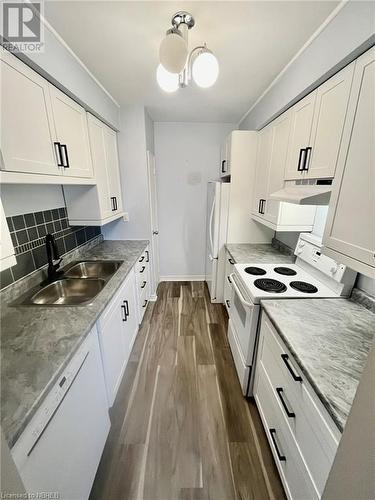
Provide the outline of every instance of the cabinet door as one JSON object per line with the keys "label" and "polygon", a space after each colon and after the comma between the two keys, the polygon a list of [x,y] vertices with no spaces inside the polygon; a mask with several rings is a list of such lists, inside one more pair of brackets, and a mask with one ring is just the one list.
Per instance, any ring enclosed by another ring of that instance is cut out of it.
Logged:
{"label": "cabinet door", "polygon": [[288,149],[287,161],[285,171],[285,179],[300,179],[304,173],[297,168],[302,168],[303,158],[302,150],[309,146],[313,119],[314,109],[317,91],[314,91],[296,104],[291,109],[291,128]]}
{"label": "cabinet door", "polygon": [[308,169],[306,178],[332,177],[334,176],[343,130],[348,105],[349,97],[353,76],[355,63],[352,63],[322,85],[317,90],[316,102],[313,122],[310,160],[305,167]]}
{"label": "cabinet door", "polygon": [[272,141],[272,127],[268,126],[260,132],[257,155],[255,179],[252,213],[262,218],[266,208],[265,206],[267,197],[267,188],[269,168],[269,164]]}
{"label": "cabinet door", "polygon": [[51,103],[52,107],[57,139],[62,145],[62,158],[64,165],[64,175],[72,177],[85,177],[89,178],[93,176],[92,164],[90,155],[88,133],[87,126],[86,111],[78,104],[56,88],[50,84]]}
{"label": "cabinet door", "polygon": [[1,200],[0,201],[0,232],[1,236],[0,243],[0,272],[16,264],[16,261],[14,249],[6,219]]}
{"label": "cabinet door", "polygon": [[50,100],[48,82],[14,56],[2,50],[1,57],[1,148],[3,158],[1,168],[8,171],[31,173],[61,175],[61,170],[58,166],[53,144],[55,139],[55,135]]}
{"label": "cabinet door", "polygon": [[269,196],[273,193],[283,188],[284,182],[284,173],[286,162],[288,142],[291,124],[291,113],[287,112],[272,123],[272,141],[269,165],[269,172],[267,184],[267,199],[263,217],[268,221],[276,224],[278,220],[280,202],[270,199]]}
{"label": "cabinet door", "polygon": [[356,64],[352,90],[349,103],[348,114],[343,135],[333,187],[324,237],[324,246],[334,251],[339,261],[342,255],[348,258],[342,260],[355,270],[375,277],[375,144],[374,140],[375,120],[375,49],[373,48],[357,59]]}
{"label": "cabinet door", "polygon": [[232,140],[232,133],[228,135],[228,136],[226,139],[226,175],[230,175],[231,173],[231,160]]}
{"label": "cabinet door", "polygon": [[234,261],[231,257],[227,250],[225,254],[226,256],[225,266],[224,287],[224,304],[227,309],[228,313],[231,306],[232,288],[230,279],[230,275],[233,271],[234,267]]}
{"label": "cabinet door", "polygon": [[122,205],[121,182],[120,177],[117,144],[117,135],[115,131],[104,125],[104,137],[106,152],[106,166],[108,174],[110,190],[110,197],[114,198],[114,204],[112,207],[113,213],[122,212]]}
{"label": "cabinet door", "polygon": [[122,298],[124,302],[126,309],[126,321],[124,324],[123,334],[124,338],[124,342],[127,354],[127,360],[129,356],[135,339],[136,334],[138,330],[138,314],[136,292],[136,286],[135,275],[134,270],[132,270],[126,281],[125,287],[122,292]]}
{"label": "cabinet door", "polygon": [[95,178],[97,182],[97,187],[99,202],[100,218],[104,219],[113,215],[111,203],[110,184],[109,176],[107,167],[106,146],[104,131],[105,125],[88,113],[87,117],[91,154]]}
{"label": "cabinet door", "polygon": [[103,362],[108,399],[110,407],[113,404],[122,376],[128,353],[125,345],[124,338],[125,309],[121,295],[117,295],[112,304],[109,311],[105,313],[105,317],[99,318],[99,336]]}

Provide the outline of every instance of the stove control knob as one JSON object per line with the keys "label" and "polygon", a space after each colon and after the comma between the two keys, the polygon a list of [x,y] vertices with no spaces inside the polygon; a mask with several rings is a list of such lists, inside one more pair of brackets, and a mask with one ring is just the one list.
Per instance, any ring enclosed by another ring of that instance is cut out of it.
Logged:
{"label": "stove control knob", "polygon": [[337,272],[338,268],[339,267],[337,262],[335,262],[332,266],[330,270],[331,272],[331,274],[335,274]]}

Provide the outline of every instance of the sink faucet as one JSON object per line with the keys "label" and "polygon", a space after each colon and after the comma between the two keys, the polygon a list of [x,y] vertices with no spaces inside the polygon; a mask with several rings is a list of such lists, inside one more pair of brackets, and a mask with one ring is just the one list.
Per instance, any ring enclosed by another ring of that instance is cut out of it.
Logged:
{"label": "sink faucet", "polygon": [[[60,257],[54,236],[51,234],[47,234],[45,241],[47,257],[48,261],[47,278],[43,283],[50,283],[54,281],[63,274],[63,271],[59,270],[60,264],[62,260]],[[54,263],[55,259],[59,262]]]}

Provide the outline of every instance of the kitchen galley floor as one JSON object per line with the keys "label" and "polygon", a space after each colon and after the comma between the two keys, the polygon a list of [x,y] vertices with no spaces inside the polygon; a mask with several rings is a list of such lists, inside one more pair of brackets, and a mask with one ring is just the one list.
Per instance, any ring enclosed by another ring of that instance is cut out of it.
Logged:
{"label": "kitchen galley floor", "polygon": [[201,282],[163,282],[159,285],[157,302],[149,304],[133,349],[114,405],[110,411],[112,425],[91,493],[90,500],[176,500],[211,499],[215,500],[246,499],[260,500],[285,498],[254,401],[247,401],[242,395],[226,335],[228,317],[225,308],[220,304],[211,304],[205,284]]}

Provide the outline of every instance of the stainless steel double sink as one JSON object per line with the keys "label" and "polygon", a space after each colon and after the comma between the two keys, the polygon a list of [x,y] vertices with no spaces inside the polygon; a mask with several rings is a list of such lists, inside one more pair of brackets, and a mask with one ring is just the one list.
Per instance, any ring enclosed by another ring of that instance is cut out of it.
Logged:
{"label": "stainless steel double sink", "polygon": [[43,287],[34,288],[12,305],[56,306],[64,306],[85,305],[91,302],[105,286],[111,277],[117,272],[123,261],[104,260],[106,261],[94,260],[96,261],[85,261],[73,262],[62,269],[64,273],[61,278]]}

